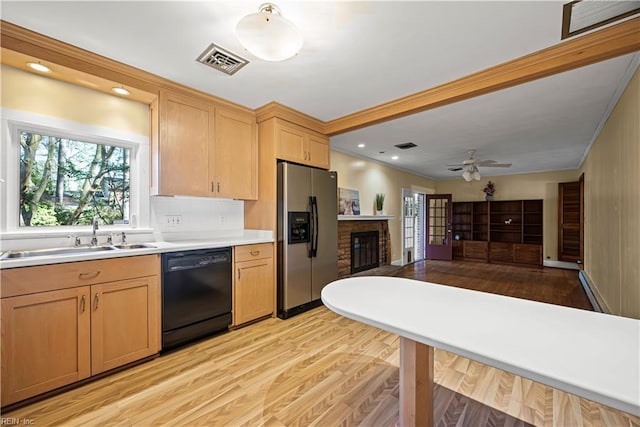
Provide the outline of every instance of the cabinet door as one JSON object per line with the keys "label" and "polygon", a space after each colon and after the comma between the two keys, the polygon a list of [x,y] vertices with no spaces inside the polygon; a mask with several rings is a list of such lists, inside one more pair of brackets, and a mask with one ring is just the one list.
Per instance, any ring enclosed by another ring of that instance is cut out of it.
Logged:
{"label": "cabinet door", "polygon": [[92,346],[92,374],[103,372],[159,352],[160,346],[160,298],[159,281],[157,275],[91,286],[91,304],[92,318],[91,322]]}
{"label": "cabinet door", "polygon": [[257,199],[257,146],[255,121],[251,115],[244,115],[216,107],[215,124],[215,145],[213,165],[216,185],[216,196],[237,199],[253,200]]}
{"label": "cabinet door", "polygon": [[255,260],[236,263],[234,294],[235,301],[234,308],[234,324],[239,325],[273,313],[274,301],[273,262],[272,257]]}
{"label": "cabinet door", "polygon": [[7,405],[89,377],[91,368],[90,351],[90,324],[89,287],[75,288],[1,299],[1,360],[2,406]]}
{"label": "cabinet door", "polygon": [[276,136],[277,142],[276,147],[277,157],[284,160],[288,160],[299,163],[307,163],[307,157],[306,136],[304,131],[296,127],[283,124],[279,122],[276,126]]}
{"label": "cabinet door", "polygon": [[209,150],[212,145],[214,116],[213,111],[213,106],[203,101],[167,92],[160,92],[160,135],[157,153],[152,154],[157,157],[159,180],[159,194],[170,195],[210,196],[212,187],[209,175]]}
{"label": "cabinet door", "polygon": [[329,143],[327,138],[321,137],[309,133],[308,138],[308,164],[322,168],[329,169],[330,160],[329,153]]}

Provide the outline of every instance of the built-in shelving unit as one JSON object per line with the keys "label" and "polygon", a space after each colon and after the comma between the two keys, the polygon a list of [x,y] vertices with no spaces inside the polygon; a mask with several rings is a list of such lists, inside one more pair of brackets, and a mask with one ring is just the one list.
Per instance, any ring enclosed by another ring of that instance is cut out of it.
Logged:
{"label": "built-in shelving unit", "polygon": [[542,265],[543,221],[543,200],[507,200],[505,201],[459,202],[453,202],[453,209],[452,228],[454,237],[453,254],[455,258],[471,259],[489,262],[498,262],[537,265]]}

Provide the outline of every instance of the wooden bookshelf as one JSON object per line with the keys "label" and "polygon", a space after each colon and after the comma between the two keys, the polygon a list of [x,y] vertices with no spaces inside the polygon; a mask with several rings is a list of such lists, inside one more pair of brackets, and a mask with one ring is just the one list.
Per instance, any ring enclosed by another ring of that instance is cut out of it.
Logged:
{"label": "wooden bookshelf", "polygon": [[452,228],[454,237],[453,254],[455,258],[469,259],[489,262],[523,264],[542,266],[543,221],[543,200],[507,200],[505,201],[459,202],[453,202],[453,215]]}

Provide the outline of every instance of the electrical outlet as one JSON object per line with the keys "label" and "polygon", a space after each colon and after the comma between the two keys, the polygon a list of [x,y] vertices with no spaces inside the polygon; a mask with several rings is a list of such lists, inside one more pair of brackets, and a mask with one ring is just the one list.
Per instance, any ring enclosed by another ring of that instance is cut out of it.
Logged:
{"label": "electrical outlet", "polygon": [[165,218],[165,222],[168,227],[174,227],[179,226],[182,222],[182,220],[181,215],[166,215]]}

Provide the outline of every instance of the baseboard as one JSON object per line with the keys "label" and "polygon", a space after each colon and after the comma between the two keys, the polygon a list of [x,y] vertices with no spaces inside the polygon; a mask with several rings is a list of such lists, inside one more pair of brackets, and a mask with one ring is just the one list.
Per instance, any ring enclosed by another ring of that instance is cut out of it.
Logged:
{"label": "baseboard", "polygon": [[582,269],[579,273],[579,279],[586,293],[589,300],[595,311],[610,314],[611,310],[607,306],[602,299],[598,294],[597,290],[588,276]]}
{"label": "baseboard", "polygon": [[391,263],[391,265],[400,266],[404,265],[403,264],[401,259],[397,260],[393,260]]}
{"label": "baseboard", "polygon": [[547,267],[558,268],[566,269],[579,270],[579,266],[574,262],[569,262],[546,259],[543,262],[543,266]]}

